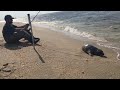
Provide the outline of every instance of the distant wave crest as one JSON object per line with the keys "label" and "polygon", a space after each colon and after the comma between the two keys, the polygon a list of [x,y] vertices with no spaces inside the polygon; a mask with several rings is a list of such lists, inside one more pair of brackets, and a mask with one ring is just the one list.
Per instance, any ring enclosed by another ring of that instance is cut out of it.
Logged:
{"label": "distant wave crest", "polygon": [[77,35],[88,38],[89,39],[91,39],[97,41],[107,42],[108,41],[103,38],[101,37],[96,37],[96,36],[91,34],[87,32],[80,32],[80,29],[78,32],[78,29],[73,28],[69,26],[66,26],[64,30],[64,31]]}

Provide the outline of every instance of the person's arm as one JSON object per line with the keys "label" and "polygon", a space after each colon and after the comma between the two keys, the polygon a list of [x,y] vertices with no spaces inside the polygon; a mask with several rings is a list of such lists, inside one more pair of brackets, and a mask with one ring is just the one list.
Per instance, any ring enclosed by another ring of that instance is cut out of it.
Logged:
{"label": "person's arm", "polygon": [[15,27],[15,32],[19,30],[26,30],[28,28],[29,24],[24,24],[26,25],[20,26],[13,25],[14,29]]}
{"label": "person's arm", "polygon": [[22,26],[15,26],[15,25],[13,26],[17,29],[27,29],[29,25],[30,24],[26,24]]}
{"label": "person's arm", "polygon": [[18,28],[28,28],[29,24],[25,24],[25,25],[17,27]]}

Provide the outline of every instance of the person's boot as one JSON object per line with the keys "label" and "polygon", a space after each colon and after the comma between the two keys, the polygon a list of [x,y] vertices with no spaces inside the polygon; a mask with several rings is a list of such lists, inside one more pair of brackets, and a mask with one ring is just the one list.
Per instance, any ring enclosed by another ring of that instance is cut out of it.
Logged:
{"label": "person's boot", "polygon": [[[35,38],[34,36],[34,44],[35,44],[41,39],[39,38]],[[32,38],[32,36],[28,41],[31,43],[33,43]]]}
{"label": "person's boot", "polygon": [[34,42],[35,44],[40,41],[40,38],[34,38]]}

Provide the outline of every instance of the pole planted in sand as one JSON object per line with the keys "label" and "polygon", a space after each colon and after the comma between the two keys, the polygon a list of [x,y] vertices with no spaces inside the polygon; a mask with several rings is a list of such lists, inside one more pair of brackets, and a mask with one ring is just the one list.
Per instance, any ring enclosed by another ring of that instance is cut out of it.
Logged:
{"label": "pole planted in sand", "polygon": [[37,54],[38,54],[39,58],[42,62],[42,63],[46,63],[45,62],[40,55],[35,48],[34,39],[33,35],[32,26],[30,19],[30,14],[26,14],[28,15],[28,19],[31,31],[32,37],[32,41],[33,47]]}

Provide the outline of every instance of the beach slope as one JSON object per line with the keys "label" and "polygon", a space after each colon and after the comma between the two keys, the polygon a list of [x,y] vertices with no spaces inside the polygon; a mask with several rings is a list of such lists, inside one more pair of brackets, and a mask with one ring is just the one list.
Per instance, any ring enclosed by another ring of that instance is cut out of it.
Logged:
{"label": "beach slope", "polygon": [[[3,79],[120,79],[120,62],[116,58],[116,53],[110,49],[98,46],[96,46],[103,50],[107,58],[104,58],[97,56],[92,57],[83,52],[81,48],[84,44],[84,41],[77,40],[67,36],[62,33],[50,30],[49,29],[35,26],[33,26],[33,32],[35,36],[40,38],[41,39],[39,43],[35,47],[39,55],[34,50],[32,45],[29,45],[25,43],[18,45],[7,45],[4,40],[2,36],[2,31],[0,34],[0,78]],[[5,23],[0,23],[0,27],[1,31],[4,24]],[[41,59],[42,58],[45,63],[44,64],[41,60]],[[40,59],[39,54],[42,57]]]}

